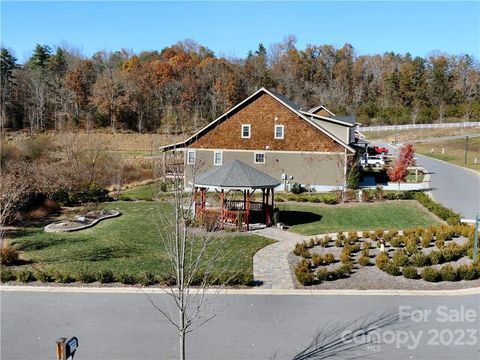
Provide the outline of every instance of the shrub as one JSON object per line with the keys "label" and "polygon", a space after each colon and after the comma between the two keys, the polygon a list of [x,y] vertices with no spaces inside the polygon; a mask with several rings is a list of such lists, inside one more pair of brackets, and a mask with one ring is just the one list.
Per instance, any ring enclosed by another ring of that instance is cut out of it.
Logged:
{"label": "shrub", "polygon": [[313,284],[314,280],[314,276],[310,271],[310,264],[307,260],[303,260],[296,266],[295,270],[295,274],[299,283],[305,286],[307,286]]}
{"label": "shrub", "polygon": [[348,232],[347,237],[348,241],[351,243],[358,241],[358,233],[355,231],[352,230]]}
{"label": "shrub", "polygon": [[353,165],[349,172],[347,179],[347,188],[350,189],[358,189],[360,178],[360,170],[358,165]]}
{"label": "shrub", "polygon": [[389,235],[393,236],[397,236],[399,233],[397,229],[389,229],[388,232]]}
{"label": "shrub", "polygon": [[14,280],[16,278],[15,275],[11,269],[7,268],[2,266],[0,270],[0,281],[3,283]]}
{"label": "shrub", "polygon": [[326,253],[324,256],[324,261],[326,265],[327,265],[331,264],[335,262],[335,258],[333,254],[334,253]]}
{"label": "shrub", "polygon": [[381,252],[377,255],[376,260],[376,266],[381,270],[383,270],[387,264],[389,260],[389,257],[387,253],[385,252]]}
{"label": "shrub", "polygon": [[113,272],[109,270],[101,270],[98,275],[98,279],[100,283],[111,283],[115,281],[115,278]]}
{"label": "shrub", "polygon": [[381,201],[384,199],[384,191],[382,187],[378,186],[377,186],[374,191],[374,196],[376,200]]}
{"label": "shrub", "polygon": [[433,240],[433,236],[434,237],[432,233],[428,231],[427,231],[423,233],[421,240],[421,246],[424,248],[428,248]]}
{"label": "shrub", "polygon": [[431,251],[428,255],[430,262],[432,265],[436,265],[442,263],[444,259],[442,253],[439,251]]}
{"label": "shrub", "polygon": [[391,262],[387,262],[383,270],[388,274],[394,276],[398,276],[402,274],[399,267],[395,263]]}
{"label": "shrub", "polygon": [[5,244],[1,249],[0,247],[0,257],[1,265],[5,266],[9,266],[14,264],[18,261],[19,257],[18,249],[15,248],[11,246]]}
{"label": "shrub", "polygon": [[344,233],[340,231],[341,232],[338,232],[336,237],[337,241],[339,239],[343,241],[347,238],[346,237]]}
{"label": "shrub", "polygon": [[417,279],[418,277],[418,273],[416,268],[412,266],[407,266],[402,269],[402,273],[405,278],[410,279]]}
{"label": "shrub", "polygon": [[343,240],[340,238],[336,238],[335,242],[335,246],[338,247],[343,247],[344,245],[344,240]]}
{"label": "shrub", "polygon": [[364,266],[369,266],[373,264],[371,262],[369,256],[363,254],[359,257],[358,261],[359,265]]}
{"label": "shrub", "polygon": [[122,272],[118,277],[119,282],[123,283],[121,284],[131,285],[136,283],[137,281],[137,280],[134,275],[128,273]]}
{"label": "shrub", "polygon": [[336,278],[341,278],[348,277],[352,269],[352,265],[349,261],[348,263],[345,263],[340,266],[335,270],[336,274]]}
{"label": "shrub", "polygon": [[403,242],[403,238],[398,236],[394,236],[389,242],[389,243],[392,247],[396,247],[397,248],[402,246]]}
{"label": "shrub", "polygon": [[53,277],[51,273],[47,270],[44,270],[40,269],[35,272],[35,277],[38,281],[43,282],[49,282],[53,281]]}
{"label": "shrub", "polygon": [[316,239],[312,238],[307,242],[307,247],[309,248],[313,248],[315,245],[315,240]]}
{"label": "shrub", "polygon": [[370,191],[365,189],[364,188],[361,192],[362,203],[363,202],[369,202],[371,201],[373,197]]}
{"label": "shrub", "polygon": [[441,267],[440,271],[440,275],[443,281],[456,281],[457,279],[457,273],[456,269],[452,268],[454,267],[450,265],[445,265]]}
{"label": "shrub", "polygon": [[392,258],[392,263],[397,266],[400,267],[407,266],[409,262],[409,259],[404,249],[399,249],[395,251]]}
{"label": "shrub", "polygon": [[338,204],[340,201],[339,196],[335,194],[328,194],[322,196],[322,202],[326,204],[333,205]]}
{"label": "shrub", "polygon": [[[277,225],[280,221],[280,212],[279,208],[274,208],[273,210],[272,217],[272,221],[274,225]],[[282,200],[283,202],[283,199]]]}
{"label": "shrub", "polygon": [[428,282],[436,282],[438,281],[440,277],[438,272],[435,268],[431,267],[427,267],[422,270],[421,275],[422,279]]}
{"label": "shrub", "polygon": [[143,273],[142,273],[138,280],[139,283],[144,286],[148,286],[157,283],[157,281],[154,274],[148,271],[147,271]]}
{"label": "shrub", "polygon": [[372,247],[372,243],[370,241],[366,241],[364,242],[363,243],[363,249],[371,249]]}
{"label": "shrub", "polygon": [[300,256],[304,258],[310,258],[311,256],[311,255],[307,248],[305,243],[297,243],[295,246],[294,251],[293,251],[295,255]]}
{"label": "shrub", "polygon": [[351,189],[347,189],[345,193],[346,200],[352,202],[357,200],[357,195],[356,191],[355,191]]}
{"label": "shrub", "polygon": [[294,183],[291,188],[291,192],[294,194],[300,194],[306,191],[306,190],[301,184],[295,183]]}
{"label": "shrub", "polygon": [[84,283],[91,283],[96,281],[96,277],[94,273],[87,269],[82,269],[78,271],[78,272],[75,276],[75,280]]}
{"label": "shrub", "polygon": [[35,277],[33,273],[30,269],[22,269],[18,271],[17,271],[15,275],[16,275],[16,280],[20,282],[26,283],[28,282],[35,281]]}
{"label": "shrub", "polygon": [[373,241],[377,241],[378,238],[376,234],[374,233],[376,232],[371,232],[370,235],[370,239]]}
{"label": "shrub", "polygon": [[316,276],[318,281],[322,282],[326,281],[326,280],[328,276],[329,271],[325,268],[321,268],[317,270]]}
{"label": "shrub", "polygon": [[437,234],[436,240],[435,242],[435,246],[440,250],[444,248],[445,244],[445,240],[443,236],[444,235]]}
{"label": "shrub", "polygon": [[327,248],[331,239],[329,236],[325,236],[320,242],[320,246],[324,248]]}
{"label": "shrub", "polygon": [[383,238],[384,234],[385,234],[383,229],[379,229],[381,228],[377,229],[376,228],[375,233],[374,231],[376,237],[379,238]]}
{"label": "shrub", "polygon": [[323,258],[321,254],[313,254],[312,257],[312,262],[315,266],[319,266],[323,264],[324,262]]}
{"label": "shrub", "polygon": [[413,255],[410,259],[410,260],[412,264],[413,265],[417,267],[422,267],[428,265],[429,261],[428,257],[422,253],[420,252],[414,254]]}
{"label": "shrub", "polygon": [[415,253],[418,251],[417,244],[417,243],[414,238],[407,238],[405,241],[405,247],[406,251],[410,254],[414,254]]}
{"label": "shrub", "polygon": [[427,194],[420,192],[415,192],[415,200],[416,200],[430,211],[442,219],[450,222],[448,223],[454,224],[459,223],[460,215],[436,202],[430,198]]}
{"label": "shrub", "polygon": [[351,252],[349,248],[344,248],[341,253],[340,256],[340,261],[344,264],[349,263],[350,261]]}
{"label": "shrub", "polygon": [[477,276],[477,269],[472,264],[468,265],[465,264],[461,265],[457,268],[458,277],[462,280],[474,280]]}
{"label": "shrub", "polygon": [[53,278],[56,283],[68,283],[73,282],[73,279],[69,273],[65,271],[57,271],[53,273]]}
{"label": "shrub", "polygon": [[361,244],[356,243],[354,244],[349,246],[349,247],[351,251],[351,253],[355,253],[359,252],[361,248],[360,245]]}

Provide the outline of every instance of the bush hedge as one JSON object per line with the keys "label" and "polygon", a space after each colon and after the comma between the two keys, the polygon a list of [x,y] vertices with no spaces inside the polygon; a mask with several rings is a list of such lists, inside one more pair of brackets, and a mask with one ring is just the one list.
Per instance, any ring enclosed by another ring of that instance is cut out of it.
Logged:
{"label": "bush hedge", "polygon": [[418,273],[417,269],[413,266],[409,266],[402,268],[402,273],[405,278],[410,279],[417,279],[418,277]]}

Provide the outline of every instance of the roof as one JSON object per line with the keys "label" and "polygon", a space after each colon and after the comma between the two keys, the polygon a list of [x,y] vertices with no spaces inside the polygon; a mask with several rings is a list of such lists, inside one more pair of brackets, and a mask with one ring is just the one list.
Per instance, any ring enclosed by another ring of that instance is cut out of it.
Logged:
{"label": "roof", "polygon": [[274,188],[281,184],[278,180],[242,162],[238,160],[235,160],[219,167],[215,167],[207,172],[196,177],[194,181],[194,186],[216,187],[220,188],[239,189],[250,188],[254,189],[267,188]]}
{"label": "roof", "polygon": [[308,113],[313,114],[319,110],[322,109],[328,112],[330,115],[335,116],[335,114],[328,109],[323,105],[321,105],[310,109],[310,110],[307,111]]}
{"label": "roof", "polygon": [[330,117],[314,114],[308,113],[310,112],[301,111],[304,115],[308,116],[315,122],[320,120],[322,121],[326,121],[333,122],[338,124],[347,126],[351,127],[357,125],[357,122],[355,117],[351,116],[330,116]]}
{"label": "roof", "polygon": [[222,120],[227,118],[230,114],[261,93],[265,93],[271,96],[292,111],[302,119],[310,124],[330,138],[350,151],[355,153],[355,149],[354,149],[337,137],[322,127],[316,122],[312,121],[311,117],[316,117],[325,118],[320,116],[319,116],[302,111],[299,106],[284,96],[266,89],[262,87],[253,94],[210,123],[182,142],[160,147],[160,150],[166,151],[178,149],[187,146],[193,142],[206,132],[207,132]]}

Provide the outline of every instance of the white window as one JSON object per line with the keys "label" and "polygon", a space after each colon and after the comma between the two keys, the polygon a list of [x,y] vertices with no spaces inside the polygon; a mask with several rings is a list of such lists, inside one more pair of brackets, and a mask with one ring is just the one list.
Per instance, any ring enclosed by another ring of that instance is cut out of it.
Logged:
{"label": "white window", "polygon": [[196,156],[196,151],[194,150],[188,150],[187,155],[187,164],[191,165],[195,164]]}
{"label": "white window", "polygon": [[254,163],[259,164],[265,164],[265,153],[261,152],[263,153],[255,153],[254,156]]}
{"label": "white window", "polygon": [[275,139],[284,139],[284,125],[275,125]]}
{"label": "white window", "polygon": [[251,136],[251,125],[249,124],[242,124],[241,131],[241,137],[244,138],[250,138]]}
{"label": "white window", "polygon": [[223,152],[221,151],[215,151],[214,154],[214,165],[222,165],[223,161]]}

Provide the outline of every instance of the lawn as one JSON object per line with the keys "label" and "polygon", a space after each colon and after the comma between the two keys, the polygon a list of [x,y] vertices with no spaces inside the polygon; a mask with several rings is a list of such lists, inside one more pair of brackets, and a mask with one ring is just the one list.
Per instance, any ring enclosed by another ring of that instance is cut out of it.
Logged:
{"label": "lawn", "polygon": [[[123,213],[119,218],[104,220],[94,227],[83,231],[68,233],[45,233],[42,226],[24,228],[9,239],[12,244],[19,248],[22,259],[30,263],[22,266],[42,267],[64,271],[73,274],[78,270],[87,268],[93,272],[109,269],[116,274],[124,272],[135,275],[148,271],[161,276],[167,263],[166,254],[162,247],[161,241],[154,222],[155,216],[160,211],[168,211],[168,207],[165,203],[149,202],[124,202],[120,201],[106,204],[106,208],[115,208]],[[253,254],[273,241],[254,235],[233,233],[217,240],[218,246],[223,246],[221,255],[217,260],[216,268],[236,274],[252,275],[253,269]]]}
{"label": "lawn", "polygon": [[152,201],[155,195],[159,193],[159,187],[158,183],[150,183],[152,184],[142,185],[136,186],[122,191],[120,197],[121,199],[126,200],[130,199],[135,200],[141,200]]}
{"label": "lawn", "polygon": [[[451,163],[457,165],[480,171],[480,137],[469,138],[467,165],[465,165],[465,139],[459,139],[442,141],[419,143],[415,143],[415,151],[420,154],[428,156]],[[477,164],[474,163],[475,158],[477,158]]]}
{"label": "lawn", "polygon": [[[397,130],[397,142],[403,143],[414,140],[432,138],[443,137],[457,135],[463,135],[479,133],[479,127],[469,127],[467,128],[459,128],[421,129],[401,130]],[[390,142],[394,141],[395,137],[395,131],[390,131],[363,132],[367,139],[372,140],[382,140]]]}
{"label": "lawn", "polygon": [[393,228],[400,229],[408,228],[418,226],[427,226],[433,224],[439,224],[439,220],[415,201],[401,200],[403,201],[388,201],[376,203],[343,205],[334,206],[328,205],[309,205],[287,204],[278,205],[281,211],[280,216],[281,221],[290,226],[289,230],[293,232],[305,235],[314,235],[324,233],[353,230],[373,230],[378,228],[389,229]]}

